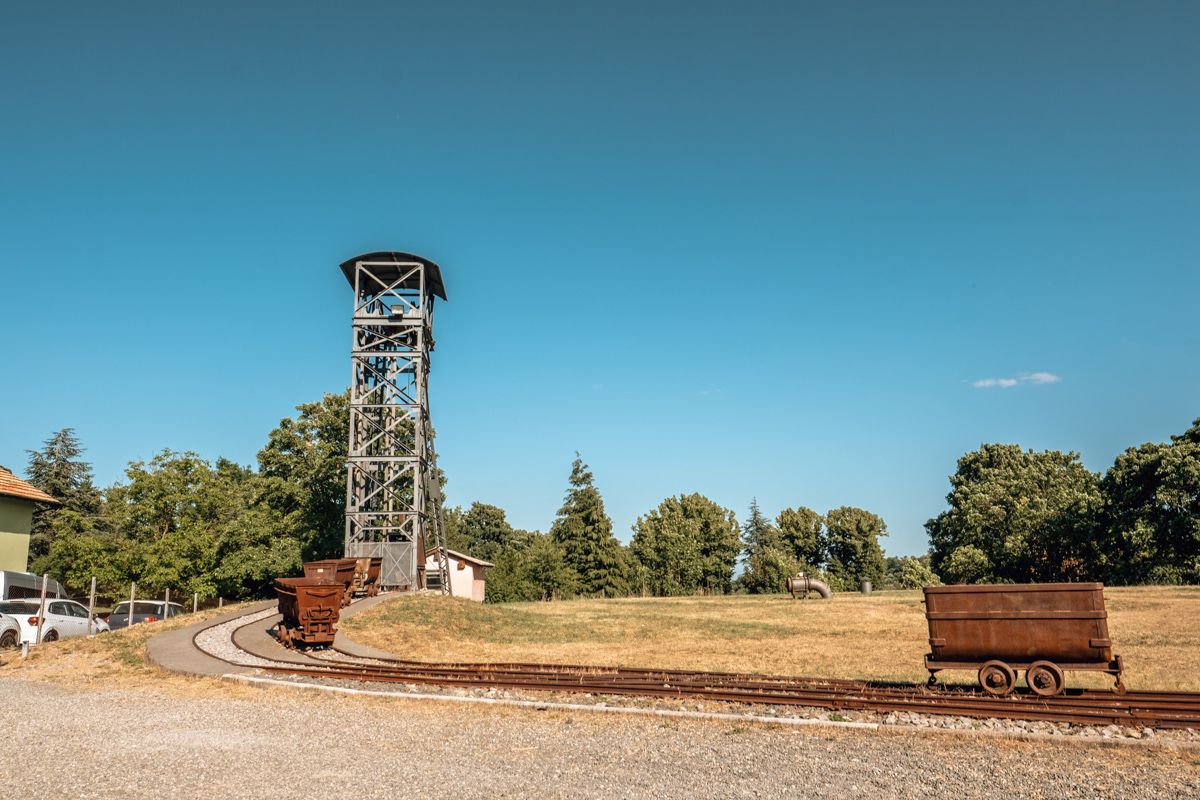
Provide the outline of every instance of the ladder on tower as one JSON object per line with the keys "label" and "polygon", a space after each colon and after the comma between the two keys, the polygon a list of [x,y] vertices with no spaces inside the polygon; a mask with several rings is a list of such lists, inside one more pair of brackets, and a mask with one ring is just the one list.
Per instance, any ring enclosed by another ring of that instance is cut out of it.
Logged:
{"label": "ladder on tower", "polygon": [[435,560],[438,568],[440,588],[442,595],[453,596],[452,590],[443,511],[443,497],[438,476],[436,452],[432,445],[432,437],[426,437],[429,443],[430,465],[428,476],[427,496],[431,499],[433,507],[432,522],[434,537]]}

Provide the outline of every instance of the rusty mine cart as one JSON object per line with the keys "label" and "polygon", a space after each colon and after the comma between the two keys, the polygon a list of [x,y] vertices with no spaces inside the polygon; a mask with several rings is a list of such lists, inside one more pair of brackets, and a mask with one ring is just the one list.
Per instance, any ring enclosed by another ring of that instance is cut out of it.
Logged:
{"label": "rusty mine cart", "polygon": [[295,649],[298,645],[311,646],[328,646],[332,644],[336,635],[344,586],[329,581],[323,577],[279,578],[275,580],[279,611],[283,618],[278,626],[278,637],[281,644],[290,649]]}
{"label": "rusty mine cart", "polygon": [[1122,657],[1113,656],[1101,583],[1061,583],[1020,585],[969,585],[930,587],[924,589],[931,652],[924,657],[930,685],[936,684],[936,673],[942,670],[978,670],[979,683],[989,695],[1008,696],[1016,686],[1018,670],[1025,670],[1027,686],[1039,696],[1050,697],[1062,693],[1065,687],[1064,671],[1097,671],[1115,675],[1117,694],[1124,694]]}
{"label": "rusty mine cart", "polygon": [[380,590],[378,582],[382,563],[382,557],[363,557],[357,559],[350,594],[354,596],[364,595],[370,597],[376,596]]}
{"label": "rusty mine cart", "polygon": [[306,578],[321,579],[328,583],[340,584],[343,588],[341,603],[343,607],[349,605],[352,599],[352,587],[354,583],[358,560],[352,558],[328,559],[303,563],[303,570]]}

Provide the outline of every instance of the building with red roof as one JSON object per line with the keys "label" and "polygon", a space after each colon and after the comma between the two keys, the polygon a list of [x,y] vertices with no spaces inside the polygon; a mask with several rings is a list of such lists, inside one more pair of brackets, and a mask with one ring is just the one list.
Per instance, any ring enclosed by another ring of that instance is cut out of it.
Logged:
{"label": "building with red roof", "polygon": [[55,506],[62,505],[57,500],[14,475],[10,470],[0,466],[0,570],[23,572],[27,571],[30,534],[33,513],[40,504]]}

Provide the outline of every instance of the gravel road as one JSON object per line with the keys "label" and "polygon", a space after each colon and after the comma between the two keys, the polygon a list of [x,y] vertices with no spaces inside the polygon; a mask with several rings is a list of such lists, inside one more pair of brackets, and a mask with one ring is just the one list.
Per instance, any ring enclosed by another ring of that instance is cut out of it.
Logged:
{"label": "gravel road", "polygon": [[492,797],[667,798],[748,797],[985,798],[999,795],[1028,798],[1121,797],[1200,797],[1200,762],[1195,753],[1133,752],[1096,748],[821,730],[796,730],[624,718],[377,700],[204,685],[195,692],[83,688],[5,679],[0,686],[0,727],[13,733],[0,751],[0,780],[4,796],[38,798],[399,798]]}

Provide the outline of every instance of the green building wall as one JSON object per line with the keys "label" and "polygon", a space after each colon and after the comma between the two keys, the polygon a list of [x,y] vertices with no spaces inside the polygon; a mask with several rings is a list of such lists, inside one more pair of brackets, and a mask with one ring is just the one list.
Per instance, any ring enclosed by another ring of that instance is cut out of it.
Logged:
{"label": "green building wall", "polygon": [[25,572],[28,566],[29,537],[33,512],[37,506],[34,502],[7,497],[0,497],[0,570]]}

